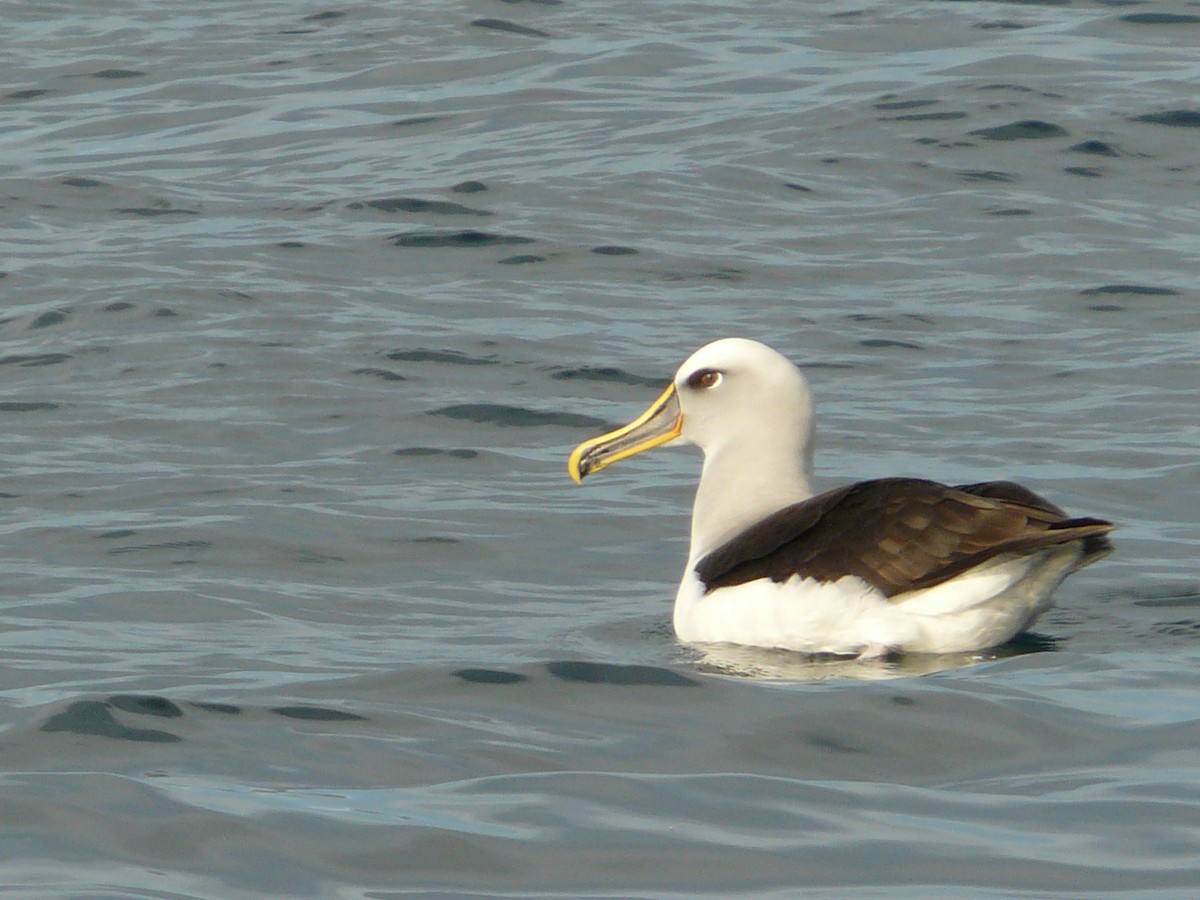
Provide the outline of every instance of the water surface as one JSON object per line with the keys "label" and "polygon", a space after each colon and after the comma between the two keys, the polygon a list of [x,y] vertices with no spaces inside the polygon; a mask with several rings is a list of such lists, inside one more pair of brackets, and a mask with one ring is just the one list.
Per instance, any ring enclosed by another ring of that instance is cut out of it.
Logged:
{"label": "water surface", "polygon": [[[0,594],[0,880],[14,895],[87,897],[694,896],[1193,896],[1200,885],[1197,713],[1200,611],[1196,374],[1197,193],[1195,9],[1092,3],[575,4],[543,2],[350,6],[3,3],[0,333],[4,593]],[[646,455],[575,488],[563,467],[573,444],[642,410],[692,349],[730,333],[766,340],[806,367],[818,399],[820,484],[884,475],[1021,480],[1073,511],[1118,520],[1117,554],[1071,578],[1033,636],[989,653],[867,664],[676,644],[668,622],[699,459],[682,449]]]}

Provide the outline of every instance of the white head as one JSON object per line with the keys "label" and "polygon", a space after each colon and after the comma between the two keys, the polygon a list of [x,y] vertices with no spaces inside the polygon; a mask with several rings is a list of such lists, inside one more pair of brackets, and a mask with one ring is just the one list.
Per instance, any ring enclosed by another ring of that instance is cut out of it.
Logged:
{"label": "white head", "polygon": [[626,457],[676,439],[699,446],[705,452],[705,463],[693,513],[692,556],[706,552],[751,523],[780,508],[811,496],[814,414],[812,398],[806,379],[785,357],[759,342],[729,337],[709,344],[694,353],[679,369],[672,384],[644,414],[626,427],[581,444],[572,454],[567,468],[575,480]]}
{"label": "white head", "polygon": [[789,360],[763,343],[739,338],[726,338],[709,344],[694,353],[678,370],[674,382],[683,419],[680,438],[705,450],[706,460],[733,447],[749,444],[764,449],[763,445],[786,444],[798,460],[806,456],[805,471],[811,470],[812,441],[814,425],[813,403],[807,380]]}

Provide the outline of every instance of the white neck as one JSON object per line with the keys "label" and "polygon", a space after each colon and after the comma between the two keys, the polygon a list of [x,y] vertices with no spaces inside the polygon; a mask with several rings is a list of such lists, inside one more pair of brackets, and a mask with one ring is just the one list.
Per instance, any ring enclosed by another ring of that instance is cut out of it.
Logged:
{"label": "white neck", "polygon": [[812,397],[806,379],[790,361],[765,345],[739,338],[726,338],[702,347],[679,368],[674,383],[680,410],[680,439],[703,449],[705,460],[693,510],[689,569],[704,555],[771,513],[812,496],[812,475],[815,422]]}
{"label": "white neck", "polygon": [[689,568],[704,555],[771,513],[812,496],[812,442],[809,434],[797,434],[794,440],[783,440],[777,433],[758,436],[741,434],[737,440],[707,451],[693,509]]}

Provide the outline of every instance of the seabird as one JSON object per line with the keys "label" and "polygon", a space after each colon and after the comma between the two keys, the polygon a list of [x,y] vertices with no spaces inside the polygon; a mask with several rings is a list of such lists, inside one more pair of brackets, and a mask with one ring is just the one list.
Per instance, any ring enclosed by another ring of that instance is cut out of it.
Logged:
{"label": "seabird", "polygon": [[677,637],[688,643],[728,643],[815,653],[880,656],[893,652],[960,653],[1000,645],[1031,626],[1050,605],[1050,594],[1068,575],[1110,548],[1105,536],[1115,525],[1097,518],[1074,518],[1025,487],[1006,480],[951,486],[923,479],[899,477],[860,481],[815,496],[812,488],[814,415],[813,398],[804,375],[781,354],[756,341],[728,337],[701,348],[680,367],[672,383],[642,415],[622,428],[581,443],[569,456],[568,472],[575,481],[630,456],[674,440],[696,445],[705,453],[693,510],[689,557],[673,610]]}

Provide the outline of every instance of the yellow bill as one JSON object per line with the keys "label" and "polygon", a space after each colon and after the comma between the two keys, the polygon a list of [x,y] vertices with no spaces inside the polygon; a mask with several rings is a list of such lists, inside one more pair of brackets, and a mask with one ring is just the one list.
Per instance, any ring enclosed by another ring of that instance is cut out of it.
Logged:
{"label": "yellow bill", "polygon": [[574,449],[568,460],[568,471],[572,479],[579,484],[585,476],[616,462],[665,443],[677,437],[682,429],[682,415],[675,387],[671,385],[663,393],[642,415],[624,427],[584,442]]}

